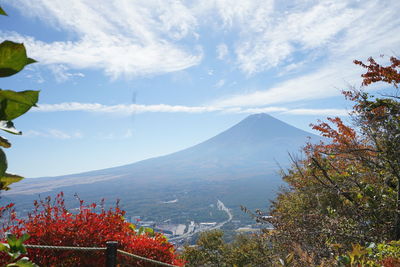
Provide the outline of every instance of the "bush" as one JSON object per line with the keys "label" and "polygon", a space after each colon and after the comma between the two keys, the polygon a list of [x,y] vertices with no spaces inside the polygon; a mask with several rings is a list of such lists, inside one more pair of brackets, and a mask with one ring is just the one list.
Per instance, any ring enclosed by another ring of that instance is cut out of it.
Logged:
{"label": "bush", "polygon": [[[16,219],[18,223],[9,230],[18,237],[27,232],[31,237],[25,244],[84,247],[104,247],[107,241],[118,241],[120,249],[141,256],[172,264],[183,265],[182,261],[177,258],[173,245],[162,235],[158,233],[152,234],[139,234],[134,225],[127,222],[123,217],[125,212],[119,208],[118,204],[113,208],[105,210],[103,200],[99,208],[96,204],[86,205],[81,199],[79,207],[75,212],[71,212],[65,208],[63,194],[59,193],[53,203],[50,197],[42,201],[34,201],[34,211],[25,219]],[[105,262],[104,252],[80,252],[65,250],[28,249],[28,256],[35,262],[41,266],[104,266]],[[144,262],[119,256],[119,262],[137,266],[150,266]]]}
{"label": "bush", "polygon": [[224,232],[220,230],[213,230],[215,231],[204,232],[200,234],[195,246],[186,246],[184,249],[183,256],[187,261],[187,267],[194,266],[217,266],[221,267],[226,266],[276,266],[276,261],[271,252],[271,244],[266,236],[262,234],[242,235],[237,235],[232,243],[225,243],[223,239]]}

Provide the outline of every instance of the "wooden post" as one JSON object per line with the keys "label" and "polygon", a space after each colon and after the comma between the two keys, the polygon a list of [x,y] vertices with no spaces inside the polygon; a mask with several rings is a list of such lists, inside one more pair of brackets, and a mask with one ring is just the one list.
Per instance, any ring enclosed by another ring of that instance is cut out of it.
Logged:
{"label": "wooden post", "polygon": [[118,242],[116,241],[107,241],[106,244],[106,267],[116,267],[117,265],[117,250]]}

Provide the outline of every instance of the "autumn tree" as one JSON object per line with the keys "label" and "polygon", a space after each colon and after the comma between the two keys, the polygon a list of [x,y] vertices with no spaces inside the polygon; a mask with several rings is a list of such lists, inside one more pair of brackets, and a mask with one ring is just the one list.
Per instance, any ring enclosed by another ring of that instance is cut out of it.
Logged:
{"label": "autumn tree", "polygon": [[[271,222],[275,228],[272,238],[278,253],[291,253],[294,247],[298,247],[299,254],[308,255],[317,263],[343,250],[349,249],[353,243],[380,242],[400,239],[400,105],[398,93],[398,85],[400,81],[400,60],[392,56],[390,66],[382,66],[371,58],[365,63],[358,61],[353,62],[367,70],[363,76],[362,89],[343,91],[344,96],[355,104],[351,113],[352,124],[347,124],[338,117],[328,118],[328,122],[319,122],[311,126],[327,140],[316,144],[308,143],[304,149],[304,158],[300,160],[293,160],[293,166],[282,175],[289,188],[281,192],[273,203],[270,214],[273,218],[257,217],[258,220]],[[381,81],[388,92],[377,97],[365,92],[365,87]]]}
{"label": "autumn tree", "polygon": [[183,256],[187,262],[185,266],[189,267],[194,266],[247,266],[276,266],[276,264],[279,260],[274,258],[271,252],[269,240],[265,236],[256,234],[243,234],[237,235],[231,243],[226,243],[223,239],[224,233],[220,230],[215,230],[201,233],[197,241],[195,246],[186,246],[184,249]]}

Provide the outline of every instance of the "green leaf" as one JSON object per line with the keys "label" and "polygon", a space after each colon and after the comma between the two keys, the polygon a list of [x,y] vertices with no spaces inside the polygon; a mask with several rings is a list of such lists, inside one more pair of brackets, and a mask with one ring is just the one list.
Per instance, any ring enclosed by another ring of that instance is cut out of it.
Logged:
{"label": "green leaf", "polygon": [[20,116],[28,111],[31,107],[35,106],[38,101],[39,97],[39,91],[29,90],[18,92],[10,90],[0,90],[0,120],[9,121],[14,119]]}
{"label": "green leaf", "polygon": [[0,190],[9,190],[9,185],[20,181],[24,178],[18,175],[10,174],[6,173],[1,177],[0,178]]}
{"label": "green leaf", "polygon": [[14,263],[8,264],[7,267],[40,267],[36,264],[31,262],[28,258],[25,257],[21,259]]}
{"label": "green leaf", "polygon": [[27,58],[27,64],[25,65],[36,63],[37,61],[31,58]]}
{"label": "green leaf", "polygon": [[4,243],[0,243],[0,251],[4,252],[8,252],[9,250],[9,245]]}
{"label": "green leaf", "polygon": [[350,257],[346,255],[342,256],[339,256],[338,259],[338,263],[342,264],[343,265],[347,265],[351,263]]}
{"label": "green leaf", "polygon": [[294,254],[293,253],[289,253],[286,257],[286,262],[288,263],[292,263],[294,258]]}
{"label": "green leaf", "polygon": [[141,226],[138,231],[138,235],[139,235],[143,234],[144,230],[144,228],[145,227]]}
{"label": "green leaf", "polygon": [[5,138],[1,136],[0,137],[0,146],[5,147],[3,148],[7,148],[11,147],[11,143]]}
{"label": "green leaf", "polygon": [[20,71],[27,65],[35,62],[35,61],[27,57],[25,46],[21,43],[17,43],[10,41],[6,40],[0,44],[0,77],[5,77],[10,76]]}
{"label": "green leaf", "polygon": [[40,267],[34,263],[30,262],[32,261],[26,260],[19,260],[18,262],[11,264],[7,265],[7,267],[11,267],[15,266],[20,267]]}
{"label": "green leaf", "polygon": [[30,235],[26,233],[25,234],[24,233],[20,239],[22,243],[23,242],[24,242],[30,238]]}
{"label": "green leaf", "polygon": [[153,236],[155,234],[154,229],[147,227],[145,227],[144,231],[145,229],[145,233],[150,234],[148,235]]}
{"label": "green leaf", "polygon": [[21,256],[21,253],[17,251],[15,252],[10,252],[6,253],[12,258],[10,259],[15,260]]}
{"label": "green leaf", "polygon": [[13,234],[11,234],[7,236],[7,241],[10,246],[10,248],[15,246],[17,241],[17,239],[15,235]]}
{"label": "green leaf", "polygon": [[[7,161],[6,155],[5,154],[3,150],[1,148],[0,151],[0,177],[4,176],[5,172],[6,171],[8,166]],[[0,183],[2,184],[2,182],[0,179]]]}
{"label": "green leaf", "polygon": [[14,126],[13,122],[9,121],[0,121],[0,130],[6,131],[6,132],[17,135],[21,135],[22,133],[21,131],[17,130]]}
{"label": "green leaf", "polygon": [[6,12],[0,7],[0,15],[8,16]]}

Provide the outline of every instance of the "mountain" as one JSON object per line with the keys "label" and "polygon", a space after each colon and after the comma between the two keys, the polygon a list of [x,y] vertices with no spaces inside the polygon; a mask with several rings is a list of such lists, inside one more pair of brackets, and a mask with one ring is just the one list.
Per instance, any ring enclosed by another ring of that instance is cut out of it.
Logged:
{"label": "mountain", "polygon": [[[272,198],[282,182],[278,174],[279,165],[285,167],[289,165],[288,152],[298,152],[309,138],[318,141],[319,137],[296,128],[266,114],[255,114],[246,118],[227,130],[195,146],[164,156],[154,158],[118,167],[65,176],[45,178],[26,179],[19,183],[15,184],[11,190],[3,195],[5,199],[15,201],[24,209],[29,210],[28,202],[40,195],[52,195],[62,190],[67,196],[76,193],[83,199],[90,201],[97,201],[104,197],[108,199],[121,199],[123,207],[127,210],[130,215],[139,215],[149,219],[174,219],[178,221],[191,220],[198,218],[206,219],[208,214],[212,214],[212,208],[217,199],[221,199],[228,208],[233,208],[237,215],[239,205],[244,204],[251,208],[261,208],[268,205],[268,199]],[[214,212],[210,219],[217,220],[223,215]]]}

